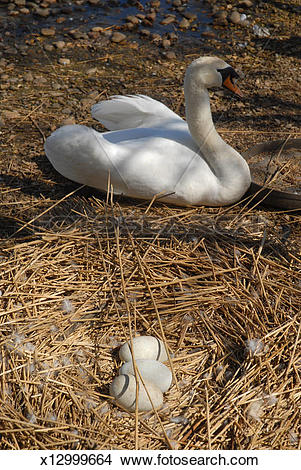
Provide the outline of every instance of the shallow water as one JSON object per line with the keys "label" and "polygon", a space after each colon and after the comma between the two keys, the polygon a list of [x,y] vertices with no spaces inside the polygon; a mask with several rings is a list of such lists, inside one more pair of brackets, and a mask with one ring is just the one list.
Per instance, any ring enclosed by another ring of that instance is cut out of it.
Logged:
{"label": "shallow water", "polygon": [[[55,26],[58,35],[62,35],[73,29],[78,29],[83,32],[87,32],[94,26],[109,27],[115,25],[120,28],[125,22],[125,18],[129,15],[148,12],[150,7],[150,2],[143,0],[139,2],[145,7],[145,11],[141,10],[124,0],[120,0],[115,2],[101,2],[97,5],[93,6],[88,3],[79,6],[71,2],[65,2],[54,4],[57,11],[54,9],[52,14],[45,18],[32,13],[25,15],[11,16],[7,16],[7,10],[4,5],[0,10],[0,15],[4,29],[9,30],[12,35],[19,38],[30,33],[38,33],[42,27],[46,27]],[[160,7],[155,22],[150,26],[140,25],[141,28],[149,29],[153,33],[158,33],[162,35],[169,32],[176,31],[179,39],[192,40],[199,39],[201,33],[210,29],[209,24],[211,21],[209,8],[201,1],[195,0],[191,0],[183,5],[185,10],[196,15],[196,19],[192,21],[190,27],[186,30],[180,30],[176,24],[162,25],[160,23],[169,13],[175,15],[179,22],[183,17],[171,4],[164,0],[161,0]],[[56,21],[58,17],[65,17],[65,21],[59,25]],[[138,30],[134,29],[133,34]]]}

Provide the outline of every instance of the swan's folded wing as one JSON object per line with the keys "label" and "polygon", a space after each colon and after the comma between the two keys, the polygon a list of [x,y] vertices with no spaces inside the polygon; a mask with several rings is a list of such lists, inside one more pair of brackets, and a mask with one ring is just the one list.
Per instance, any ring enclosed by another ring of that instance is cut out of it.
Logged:
{"label": "swan's folded wing", "polygon": [[163,104],[151,98],[144,95],[130,95],[126,96],[114,96],[109,100],[102,101],[92,106],[92,117],[102,123],[107,130],[117,130],[141,127],[158,127],[164,122],[177,119],[182,120],[180,117]]}

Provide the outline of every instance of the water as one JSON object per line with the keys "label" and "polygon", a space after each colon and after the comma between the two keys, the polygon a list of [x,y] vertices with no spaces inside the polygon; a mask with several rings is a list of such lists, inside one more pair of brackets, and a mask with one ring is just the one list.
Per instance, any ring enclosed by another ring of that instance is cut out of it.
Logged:
{"label": "water", "polygon": [[[78,29],[83,32],[88,32],[92,27],[97,26],[108,28],[115,26],[120,30],[125,23],[125,18],[129,15],[135,15],[138,13],[147,13],[150,8],[150,1],[142,0],[139,2],[145,7],[144,11],[140,10],[129,1],[123,0],[117,1],[101,2],[97,5],[92,5],[88,3],[81,5],[75,5],[74,2],[62,2],[52,5],[50,9],[52,13],[47,18],[38,16],[31,11],[29,15],[7,16],[6,6],[2,4],[0,11],[0,17],[2,17],[2,26],[17,38],[27,36],[29,32],[35,34],[39,33],[41,28],[54,26],[57,32],[56,37],[63,35],[73,29]],[[179,22],[183,17],[167,0],[161,0],[160,6],[155,21],[152,26],[148,26],[141,24],[132,32],[127,34],[135,36],[140,29],[144,28],[149,30],[153,33],[157,33],[162,34],[175,31],[180,39],[199,39],[201,32],[210,30],[209,24],[211,20],[209,8],[200,0],[189,0],[184,6],[185,11],[196,15],[196,19],[192,21],[189,29],[185,30],[180,30],[176,23],[168,25],[160,25],[161,20],[169,14],[174,14]],[[65,17],[65,21],[59,25],[56,21],[58,17]]]}

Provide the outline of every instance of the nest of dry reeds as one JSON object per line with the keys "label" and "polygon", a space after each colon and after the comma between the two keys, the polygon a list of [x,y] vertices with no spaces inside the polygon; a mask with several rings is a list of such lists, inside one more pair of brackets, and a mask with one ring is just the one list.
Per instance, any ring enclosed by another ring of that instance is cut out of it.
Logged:
{"label": "nest of dry reeds", "polygon": [[[1,444],[1,449],[162,449],[166,448],[221,449],[295,448],[300,446],[300,269],[297,244],[288,243],[288,239],[298,240],[300,234],[296,217],[274,213],[256,212],[240,206],[218,209],[182,209],[144,203],[114,202],[80,196],[73,192],[58,203],[53,203],[25,228],[28,232],[16,242],[7,241],[2,250],[1,267]],[[135,415],[117,407],[109,396],[109,386],[120,365],[116,352],[120,344],[129,339],[130,335],[155,335],[165,342],[170,351],[175,383],[165,395],[164,407],[157,411]]]}
{"label": "nest of dry reeds", "polygon": [[[296,213],[274,212],[241,204],[227,208],[176,208],[161,204],[108,198],[71,184],[52,173],[42,152],[42,139],[62,122],[61,111],[69,101],[76,111],[77,122],[90,125],[87,108],[79,112],[84,91],[90,98],[91,84],[86,77],[86,65],[77,62],[67,71],[39,64],[37,71],[46,79],[43,91],[34,87],[7,94],[4,105],[9,109],[16,107],[21,117],[3,136],[7,136],[4,147],[3,174],[5,185],[1,196],[0,347],[0,449],[295,449],[301,447],[300,408],[301,351],[300,346],[300,219]],[[174,380],[160,410],[137,415],[118,408],[109,395],[109,385],[119,370],[118,347],[132,335],[152,335],[163,339],[170,353]],[[153,82],[153,96],[183,112],[180,71],[184,70],[183,63],[164,65],[135,51],[137,64],[129,57],[122,68],[119,63],[123,57],[112,54],[106,67],[97,58],[99,91],[93,99],[120,92],[120,76],[127,78],[127,93],[147,93]],[[227,122],[227,140],[244,149],[252,143],[244,138],[254,125],[252,141],[256,141],[263,121],[251,120],[248,109],[242,113],[250,120],[239,131],[241,120]],[[51,90],[51,82],[58,79],[71,88],[59,92]],[[222,98],[217,97],[215,106],[221,110]],[[21,65],[15,73],[24,74]]]}

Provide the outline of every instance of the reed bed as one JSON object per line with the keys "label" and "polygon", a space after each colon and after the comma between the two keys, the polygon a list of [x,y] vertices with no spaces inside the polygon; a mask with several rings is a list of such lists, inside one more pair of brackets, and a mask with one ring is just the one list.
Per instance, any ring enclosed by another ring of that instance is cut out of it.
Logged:
{"label": "reed bed", "polygon": [[[93,196],[89,198],[74,192],[59,203],[48,200],[40,215],[18,232],[19,239],[11,236],[2,246],[1,263],[1,345],[0,429],[2,449],[277,449],[300,449],[300,386],[301,364],[300,337],[300,229],[297,216],[250,209],[243,205],[220,209],[191,208],[181,209],[158,204],[103,200]],[[169,348],[174,379],[171,389],[166,393],[163,408],[155,412],[135,414],[119,409],[109,396],[109,385],[119,370],[118,348],[131,335],[157,335]],[[294,243],[287,242],[287,230]]]}

